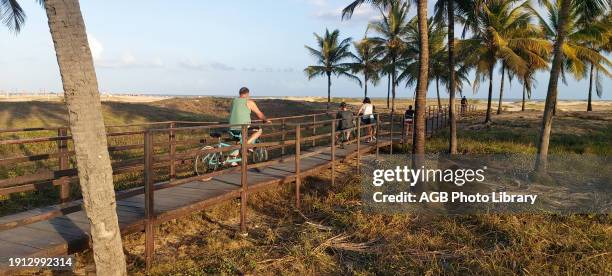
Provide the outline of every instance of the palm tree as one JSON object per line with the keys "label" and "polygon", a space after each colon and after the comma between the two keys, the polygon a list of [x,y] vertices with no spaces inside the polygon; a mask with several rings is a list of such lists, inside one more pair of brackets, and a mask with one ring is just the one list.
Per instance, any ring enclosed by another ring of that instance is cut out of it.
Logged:
{"label": "palm tree", "polygon": [[344,20],[349,19],[353,16],[352,15],[356,8],[364,4],[369,4],[381,10],[381,11],[390,7],[392,3],[400,1],[401,0],[355,0],[345,7],[342,11],[342,19]]}
{"label": "palm tree", "polygon": [[317,65],[311,65],[304,69],[309,79],[319,76],[326,76],[328,81],[327,90],[327,109],[329,110],[331,99],[331,75],[343,76],[356,81],[361,86],[361,79],[350,73],[351,67],[351,63],[346,63],[344,61],[356,58],[354,54],[350,52],[350,47],[351,37],[340,41],[339,38],[340,33],[337,29],[331,32],[327,28],[323,36],[314,33],[317,43],[318,50],[307,46],[305,46],[311,55],[317,59]]}
{"label": "palm tree", "polygon": [[[455,10],[454,5],[455,0],[441,0],[436,2],[435,11],[437,21],[442,22],[445,14],[448,24],[447,33],[447,43],[448,51],[447,49],[448,59],[448,73],[449,83],[455,83],[455,77],[454,40],[454,24],[455,20],[454,15]],[[455,102],[455,86],[451,84],[448,88],[449,96],[449,154],[453,155],[457,153],[457,136],[456,125],[455,110],[454,106]],[[446,13],[443,13],[444,9],[446,9]]]}
{"label": "palm tree", "polygon": [[471,38],[461,41],[459,45],[464,48],[462,51],[466,53],[465,61],[476,66],[476,77],[473,85],[476,90],[484,76],[488,74],[489,85],[487,111],[485,119],[485,123],[491,122],[491,112],[493,80],[493,74],[496,63],[500,59],[504,71],[509,69],[521,76],[527,68],[527,62],[518,54],[522,51],[530,51],[536,53],[545,52],[549,47],[549,43],[543,39],[537,40],[529,34],[537,31],[536,27],[530,23],[531,15],[527,8],[529,2],[524,2],[518,5],[513,4],[518,1],[504,0],[488,0],[482,6],[482,11],[468,17],[474,18],[474,22],[465,22],[473,34]]}
{"label": "palm tree", "polygon": [[522,100],[521,111],[525,111],[526,99],[526,98],[531,99],[532,89],[533,88],[536,81],[535,76],[535,71],[533,68],[529,67],[525,74],[519,78],[522,83],[523,90],[522,91]]}
{"label": "palm tree", "polygon": [[[591,63],[589,73],[589,84],[588,97],[587,112],[592,111],[592,97],[593,83],[595,83],[595,88],[597,96],[601,98],[603,93],[603,87],[601,82],[602,78],[602,73],[610,76],[606,71],[601,69],[603,66],[601,64]],[[610,31],[605,35],[609,38],[601,40],[601,43],[593,43],[590,49],[599,53],[603,52],[608,53],[612,50],[612,31]]]}
{"label": "palm tree", "polygon": [[[40,2],[46,10],[50,31],[54,44],[64,90],[64,94],[69,116],[71,134],[74,145],[80,184],[85,212],[90,221],[96,270],[99,275],[127,275],[117,215],[111,163],[107,147],[106,132],[101,110],[98,86],[92,57],[88,43],[85,27],[78,0],[46,0]],[[19,32],[25,19],[25,13],[16,1],[0,1],[0,18],[11,31]]]}
{"label": "palm tree", "polygon": [[[482,1],[476,0],[438,0],[435,5],[435,15],[436,21],[441,22],[446,18],[448,27],[448,39],[447,43],[448,65],[448,83],[456,83],[455,44],[454,30],[455,22],[455,12],[462,14],[470,14],[467,10],[479,10]],[[457,86],[449,86],[448,90],[449,94],[449,153],[452,155],[457,153],[457,133],[456,129],[455,102],[456,90]],[[469,69],[465,65],[460,68]],[[467,74],[467,69],[463,71]],[[476,15],[477,13],[470,13]]]}
{"label": "palm tree", "polygon": [[382,65],[380,59],[383,50],[367,37],[358,42],[354,42],[354,46],[356,51],[355,62],[351,64],[354,73],[362,73],[364,76],[364,97],[367,97],[368,93],[368,82],[370,82],[374,85],[376,85],[380,79],[379,71],[380,71]]}
{"label": "palm tree", "polygon": [[[430,59],[429,65],[428,84],[435,80],[438,105],[441,109],[441,102],[439,88],[440,80],[448,86],[444,81],[448,73],[446,61],[447,52],[445,46],[446,27],[442,24],[430,18],[428,26],[429,47]],[[412,86],[416,84],[419,76],[419,66],[418,57],[420,53],[420,45],[418,23],[416,15],[409,21],[407,34],[405,39],[407,42],[403,60],[400,63],[400,68],[402,72],[398,77],[397,82],[406,81],[406,86]]]}
{"label": "palm tree", "polygon": [[[558,81],[561,72],[565,57],[572,52],[565,52],[569,48],[566,44],[567,37],[570,33],[572,22],[572,17],[576,15],[583,19],[587,19],[600,14],[609,9],[609,5],[606,0],[560,0],[554,6],[556,11],[554,28],[549,28],[554,31],[554,42],[553,55],[544,112],[542,120],[541,130],[538,143],[536,163],[535,168],[537,173],[541,174],[546,172],[548,163],[547,164],[548,150],[554,109],[556,104]],[[546,0],[540,0],[550,12],[553,5]]]}
{"label": "palm tree", "polygon": [[[427,16],[427,0],[419,0],[417,6],[417,15],[418,21],[420,46],[419,51],[419,73],[415,101],[415,129],[413,133],[413,147],[412,151],[413,155],[413,164],[414,168],[419,168],[424,164],[425,144],[425,133],[426,119],[425,114],[427,90],[429,58],[429,44]],[[424,183],[418,187],[421,191],[425,191]]]}
{"label": "palm tree", "polygon": [[[603,34],[602,39],[591,42],[591,49],[599,53],[610,53],[612,50],[612,29],[608,26],[612,25],[612,12],[608,12],[606,16],[598,20],[595,24],[601,26],[608,31]],[[597,97],[601,97],[603,92],[603,88],[601,82],[602,77],[601,75],[602,71],[598,65],[596,69],[594,64],[591,64],[590,67],[589,89],[588,96],[588,102],[587,111],[592,111],[592,94],[593,82],[595,79]],[[593,73],[595,68],[595,74]]]}
{"label": "palm tree", "polygon": [[[400,0],[356,0],[352,2],[342,10],[342,19],[345,20],[351,19],[352,15],[356,8],[363,4],[369,4],[374,7],[378,8],[381,13],[384,13],[384,10],[388,9],[392,2],[396,2]],[[386,58],[382,58],[382,66],[380,70],[381,75],[386,75],[388,80],[387,81],[387,99],[386,103],[388,108],[390,108],[390,96],[391,92],[392,72],[394,66],[389,64],[391,62]]]}
{"label": "palm tree", "polygon": [[[562,49],[562,57],[561,78],[564,83],[566,83],[566,73],[570,73],[576,80],[580,80],[586,76],[587,72],[587,67],[591,67],[589,71],[589,106],[591,97],[594,71],[601,72],[609,76],[606,66],[611,66],[607,58],[598,52],[605,51],[606,43],[609,43],[610,30],[609,29],[609,22],[605,22],[604,18],[589,18],[581,13],[580,5],[575,5],[570,8],[568,16],[567,33],[565,43]],[[547,16],[543,16],[531,7],[532,12],[537,15],[543,34],[550,40],[554,40],[556,36],[556,27],[559,23],[560,9],[558,2],[556,5],[545,1],[543,4]],[[595,10],[598,15],[603,12]]]}
{"label": "palm tree", "polygon": [[402,39],[406,34],[408,28],[406,20],[409,6],[407,2],[401,1],[393,1],[388,8],[388,13],[382,13],[382,19],[379,21],[371,22],[368,27],[368,30],[373,30],[380,36],[371,38],[371,40],[381,46],[384,54],[384,59],[386,63],[387,70],[391,72],[391,107],[392,113],[395,109],[395,101],[397,81],[397,76],[398,60],[405,48],[406,44]]}

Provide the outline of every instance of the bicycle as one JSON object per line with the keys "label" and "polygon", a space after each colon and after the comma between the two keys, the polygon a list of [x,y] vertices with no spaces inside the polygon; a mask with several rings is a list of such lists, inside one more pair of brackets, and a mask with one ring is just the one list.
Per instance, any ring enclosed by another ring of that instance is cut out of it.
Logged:
{"label": "bicycle", "polygon": [[[197,176],[210,172],[218,170],[218,169],[242,162],[242,157],[237,155],[231,155],[230,152],[224,151],[226,152],[219,152],[207,153],[203,155],[197,155],[194,161],[194,170]],[[256,147],[249,151],[251,156],[251,162],[256,163],[263,162],[268,160],[268,150],[264,147]],[[221,133],[211,133],[210,136],[218,140],[217,144],[213,146],[207,145],[200,150],[205,151],[211,150],[216,148],[219,149],[232,146],[231,144],[223,142]],[[235,134],[230,131],[230,138],[238,144],[242,144],[242,138],[240,134]],[[256,139],[253,144],[260,143],[260,139]]]}

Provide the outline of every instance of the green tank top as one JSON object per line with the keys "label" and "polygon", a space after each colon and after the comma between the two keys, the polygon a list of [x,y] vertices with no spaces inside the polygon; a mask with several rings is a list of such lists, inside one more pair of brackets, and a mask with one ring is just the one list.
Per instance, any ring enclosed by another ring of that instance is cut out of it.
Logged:
{"label": "green tank top", "polygon": [[[230,114],[229,123],[233,125],[244,124],[251,124],[251,116],[250,118],[251,111],[247,105],[248,98],[233,98],[232,105]],[[241,126],[233,126],[229,129],[241,129]]]}

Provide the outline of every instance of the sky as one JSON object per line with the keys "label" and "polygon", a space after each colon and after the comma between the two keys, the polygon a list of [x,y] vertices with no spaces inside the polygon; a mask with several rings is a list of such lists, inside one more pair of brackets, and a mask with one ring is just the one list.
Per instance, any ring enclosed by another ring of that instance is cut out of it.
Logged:
{"label": "sky", "polygon": [[[235,95],[240,87],[248,86],[254,96],[327,96],[327,80],[322,78],[308,80],[302,69],[316,62],[305,50],[304,45],[315,45],[313,32],[322,33],[327,29],[339,29],[342,38],[351,37],[356,41],[364,36],[368,21],[378,19],[378,12],[367,6],[359,9],[350,21],[341,21],[340,10],[351,0],[258,0],[212,1],[108,0],[102,1],[82,0],[81,4],[101,92],[176,95]],[[12,34],[3,25],[0,31],[0,91],[19,92],[62,91],[61,81],[44,9],[33,0],[20,0],[28,18],[20,34]],[[585,99],[588,91],[588,79],[577,81],[570,78],[567,85],[560,84],[559,93],[561,99]],[[332,78],[332,97],[361,97],[364,91],[354,81]],[[548,73],[538,73],[533,99],[545,99]],[[521,98],[522,86],[516,80],[510,85],[506,83],[505,98]],[[464,88],[464,94],[471,98],[485,98],[489,82],[483,82],[475,94],[471,87]],[[386,97],[386,82],[382,82],[376,87],[369,87],[369,96]],[[415,88],[400,84],[397,97],[412,97]],[[494,94],[499,93],[500,74],[495,73]],[[435,97],[435,85],[430,85],[429,97]],[[604,88],[612,86],[612,82],[608,77],[603,84]],[[612,100],[612,93],[604,92],[603,99]],[[433,1],[429,1],[429,13],[433,13]],[[410,11],[411,16],[416,15],[415,4]],[[441,87],[441,97],[446,97],[446,91]]]}

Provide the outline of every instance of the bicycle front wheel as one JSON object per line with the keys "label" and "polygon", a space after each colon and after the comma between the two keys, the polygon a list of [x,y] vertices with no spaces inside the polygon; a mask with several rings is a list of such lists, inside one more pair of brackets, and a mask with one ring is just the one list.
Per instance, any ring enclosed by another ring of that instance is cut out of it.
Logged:
{"label": "bicycle front wheel", "polygon": [[264,162],[268,160],[268,152],[266,148],[256,148],[253,153],[252,156],[252,162],[255,163]]}

